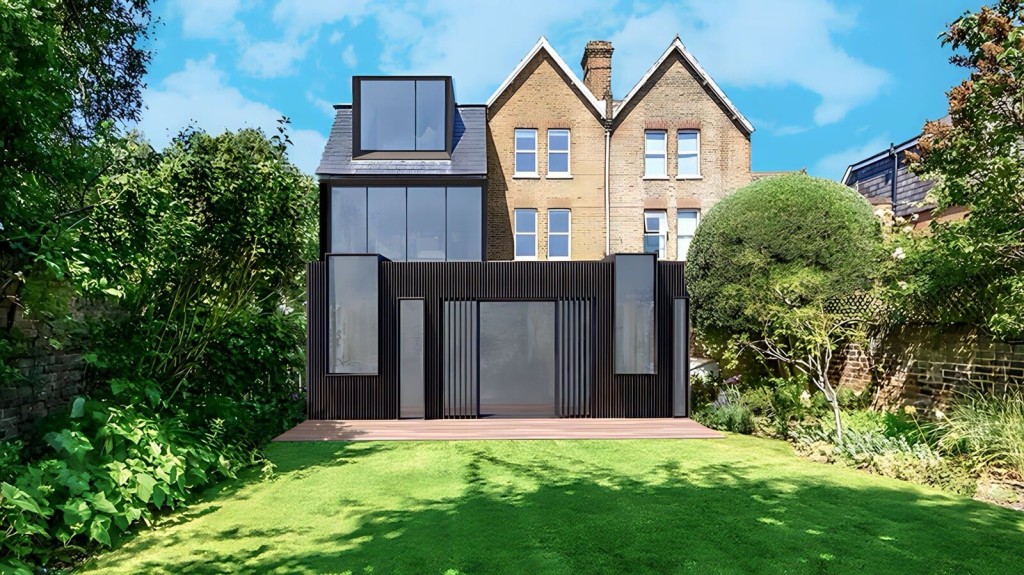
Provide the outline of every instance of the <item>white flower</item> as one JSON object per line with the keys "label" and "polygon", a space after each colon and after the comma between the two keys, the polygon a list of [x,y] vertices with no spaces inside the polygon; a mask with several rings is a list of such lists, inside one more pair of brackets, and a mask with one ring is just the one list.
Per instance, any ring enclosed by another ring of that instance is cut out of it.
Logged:
{"label": "white flower", "polygon": [[802,405],[807,406],[811,406],[811,398],[810,393],[805,389],[800,395],[800,400]]}
{"label": "white flower", "polygon": [[907,282],[903,281],[898,281],[897,284],[899,288],[904,290],[908,289],[909,285]]}
{"label": "white flower", "polygon": [[937,408],[934,412],[936,419],[940,420],[944,418],[945,416],[944,412],[938,409]]}
{"label": "white flower", "polygon": [[904,251],[901,247],[899,247],[893,252],[892,257],[897,260],[901,260],[905,258],[906,256],[905,252]]}

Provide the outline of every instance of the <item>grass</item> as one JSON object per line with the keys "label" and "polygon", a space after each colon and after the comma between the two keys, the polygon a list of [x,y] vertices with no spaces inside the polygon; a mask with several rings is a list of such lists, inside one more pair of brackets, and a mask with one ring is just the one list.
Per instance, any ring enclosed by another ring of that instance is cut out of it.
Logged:
{"label": "grass", "polygon": [[1024,514],[902,482],[797,458],[786,443],[742,436],[720,440],[396,442],[273,444],[268,453],[279,469],[274,478],[263,482],[254,477],[222,486],[201,502],[84,566],[87,573],[236,573],[467,574],[490,573],[1018,573],[1024,540]]}

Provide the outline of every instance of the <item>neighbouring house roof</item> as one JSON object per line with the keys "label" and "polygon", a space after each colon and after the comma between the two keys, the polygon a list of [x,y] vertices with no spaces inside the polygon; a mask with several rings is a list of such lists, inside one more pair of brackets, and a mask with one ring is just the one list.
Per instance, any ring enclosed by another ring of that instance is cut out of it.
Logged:
{"label": "neighbouring house roof", "polygon": [[875,206],[890,206],[894,215],[902,217],[929,212],[935,208],[934,204],[928,202],[928,193],[934,185],[933,181],[921,179],[910,170],[906,157],[907,152],[916,150],[920,136],[916,136],[898,144],[891,144],[890,147],[848,166],[840,182],[854,189]]}
{"label": "neighbouring house roof", "polygon": [[412,175],[487,176],[486,141],[486,109],[481,105],[461,105],[456,107],[453,135],[453,147],[450,160],[392,159],[353,159],[352,149],[353,143],[352,105],[337,105],[335,119],[316,174],[321,177],[362,175],[367,176],[408,176]]}
{"label": "neighbouring house roof", "polygon": [[549,43],[546,38],[542,36],[533,47],[486,102],[489,108],[509,87],[538,53],[542,50],[546,51],[558,68],[570,81],[582,97],[594,110],[601,118],[605,118],[605,107],[602,100],[598,100],[565,62]]}
{"label": "neighbouring house roof", "polygon": [[738,110],[708,73],[704,70],[696,59],[685,47],[677,36],[662,55],[644,75],[624,99],[615,106],[613,116],[617,118],[644,86],[649,82],[656,71],[669,56],[676,52],[688,63],[711,93],[732,115],[733,120],[737,121],[746,131],[749,135],[756,129]]}
{"label": "neighbouring house roof", "polygon": [[892,145],[891,149],[886,149],[847,167],[841,182],[845,185],[850,185],[850,177],[854,172],[886,158],[890,158],[892,153],[899,153],[915,147],[920,136],[916,136],[899,144]]}

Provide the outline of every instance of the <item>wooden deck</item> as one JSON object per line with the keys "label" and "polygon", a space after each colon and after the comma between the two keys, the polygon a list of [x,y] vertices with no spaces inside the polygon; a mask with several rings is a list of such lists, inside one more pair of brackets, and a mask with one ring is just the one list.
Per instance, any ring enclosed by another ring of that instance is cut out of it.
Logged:
{"label": "wooden deck", "polygon": [[308,420],[277,437],[274,441],[371,441],[394,440],[470,440],[493,439],[497,440],[582,439],[692,439],[721,438],[721,434],[688,419],[566,419],[550,418],[538,419],[484,418],[459,420]]}

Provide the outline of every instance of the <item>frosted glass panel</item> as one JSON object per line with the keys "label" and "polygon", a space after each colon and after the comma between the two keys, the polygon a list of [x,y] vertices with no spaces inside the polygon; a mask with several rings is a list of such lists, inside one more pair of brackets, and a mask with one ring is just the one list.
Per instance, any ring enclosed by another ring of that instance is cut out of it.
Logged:
{"label": "frosted glass panel", "polygon": [[421,418],[425,417],[424,399],[425,371],[424,324],[424,301],[419,299],[399,300],[399,345],[400,417]]}
{"label": "frosted glass panel", "polygon": [[648,255],[621,255],[615,257],[615,309],[614,358],[616,374],[655,374],[655,291],[654,287],[655,275],[655,258]]}
{"label": "frosted glass panel", "polygon": [[367,213],[366,196],[366,188],[332,188],[331,212],[331,244],[330,251],[336,253],[366,253],[366,217]]}
{"label": "frosted glass panel", "polygon": [[330,256],[328,260],[329,270],[329,313],[328,372],[338,374],[377,374],[378,367],[378,256]]}

